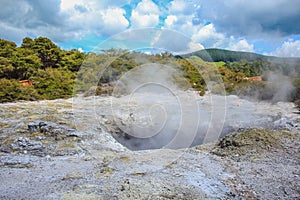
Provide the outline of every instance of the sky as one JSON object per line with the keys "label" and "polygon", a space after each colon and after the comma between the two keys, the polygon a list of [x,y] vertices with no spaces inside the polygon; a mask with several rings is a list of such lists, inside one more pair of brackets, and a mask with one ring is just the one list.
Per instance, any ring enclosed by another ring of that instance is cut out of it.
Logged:
{"label": "sky", "polygon": [[1,7],[0,18],[0,38],[13,41],[19,45],[24,37],[34,38],[40,36],[48,37],[63,49],[78,49],[88,53],[106,41],[122,41],[126,40],[128,44],[133,42],[137,48],[146,47],[150,48],[158,43],[167,50],[190,52],[205,48],[221,48],[231,50],[245,51],[281,57],[300,57],[300,0],[176,0],[54,0],[0,0]]}

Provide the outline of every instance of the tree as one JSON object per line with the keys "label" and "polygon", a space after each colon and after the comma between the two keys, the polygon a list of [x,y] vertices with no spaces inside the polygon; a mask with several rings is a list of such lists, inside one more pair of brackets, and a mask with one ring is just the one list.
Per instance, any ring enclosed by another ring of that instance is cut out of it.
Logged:
{"label": "tree", "polygon": [[0,57],[3,57],[8,58],[12,57],[13,53],[14,51],[15,53],[16,48],[16,44],[13,42],[1,39],[0,40]]}
{"label": "tree", "polygon": [[32,39],[28,37],[25,37],[22,41],[21,48],[32,49],[33,45],[33,43],[34,43]]}
{"label": "tree", "polygon": [[65,68],[73,72],[78,72],[85,58],[86,57],[84,53],[78,51],[78,50],[73,49],[69,51],[62,51],[61,58],[61,60],[59,64],[60,66]]}
{"label": "tree", "polygon": [[39,37],[33,40],[32,49],[36,52],[38,56],[41,60],[43,65],[42,64],[42,69],[45,69],[50,67],[54,68],[58,68],[59,67],[59,63],[61,60],[61,49],[49,39],[44,37]]}

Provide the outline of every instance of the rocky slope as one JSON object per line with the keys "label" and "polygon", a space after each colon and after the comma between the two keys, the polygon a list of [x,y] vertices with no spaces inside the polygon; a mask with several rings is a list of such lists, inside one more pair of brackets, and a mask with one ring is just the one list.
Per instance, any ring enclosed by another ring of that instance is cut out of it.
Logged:
{"label": "rocky slope", "polygon": [[[217,141],[203,140],[202,130],[210,130],[205,126],[198,126],[194,142],[190,143],[193,147],[176,149],[162,148],[133,151],[124,146],[131,148],[137,143],[148,142],[147,148],[156,148],[147,140],[141,140],[130,136],[126,140],[126,133],[119,125],[127,126],[132,125],[132,117],[139,123],[143,123],[144,112],[133,112],[133,117],[122,105],[127,102],[126,98],[95,97],[77,97],[73,99],[31,102],[22,102],[1,104],[0,141],[0,199],[7,199],[299,199],[300,195],[299,158],[299,126],[300,120],[293,104],[285,103],[269,104],[265,102],[255,103],[240,99],[234,96],[226,97],[224,129],[215,136],[230,134]],[[208,115],[215,112],[220,114],[220,104],[211,104],[212,97],[197,97],[196,101],[203,117],[200,124],[205,124],[209,122],[214,125],[219,119]],[[136,96],[135,101],[131,101],[129,107],[135,111],[140,104],[142,96]],[[154,123],[159,115],[151,114]],[[222,97],[214,97],[217,103]],[[168,105],[172,111],[172,105],[166,100]],[[202,142],[209,142],[199,146]]]}

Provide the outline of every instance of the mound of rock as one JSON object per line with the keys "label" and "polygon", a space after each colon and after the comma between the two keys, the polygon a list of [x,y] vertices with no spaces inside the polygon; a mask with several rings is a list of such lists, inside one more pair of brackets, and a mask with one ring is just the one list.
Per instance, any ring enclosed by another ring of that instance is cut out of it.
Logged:
{"label": "mound of rock", "polygon": [[80,137],[81,135],[81,133],[77,131],[66,126],[51,122],[36,121],[28,124],[28,129],[31,133],[38,132],[43,133],[46,135],[53,137],[57,140],[60,140],[67,137]]}
{"label": "mound of rock", "polygon": [[260,153],[264,151],[268,151],[272,150],[276,148],[280,148],[284,138],[291,138],[296,136],[289,132],[283,131],[274,131],[266,129],[255,128],[251,128],[237,132],[227,135],[219,141],[212,151],[215,154],[221,156],[239,157],[239,156],[255,154]]}
{"label": "mound of rock", "polygon": [[70,127],[53,122],[41,121],[34,121],[27,124],[27,130],[20,129],[14,134],[9,134],[5,141],[0,144],[0,151],[8,153],[16,153],[29,154],[37,156],[48,156],[46,155],[56,156],[73,155],[83,151],[79,144],[82,138],[82,134],[74,129],[70,128]]}
{"label": "mound of rock", "polygon": [[42,143],[38,141],[31,140],[28,138],[20,137],[14,141],[10,146],[13,151],[20,151],[24,153],[31,152],[33,154],[38,155],[42,155],[44,154],[43,151],[45,148],[45,147]]}

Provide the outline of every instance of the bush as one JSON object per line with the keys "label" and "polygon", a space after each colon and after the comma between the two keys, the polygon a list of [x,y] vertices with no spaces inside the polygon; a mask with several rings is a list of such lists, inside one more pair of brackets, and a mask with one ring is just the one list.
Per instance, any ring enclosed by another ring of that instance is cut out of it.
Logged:
{"label": "bush", "polygon": [[36,91],[33,86],[24,86],[20,84],[18,80],[12,79],[9,80],[4,78],[2,79],[0,79],[0,101],[1,103],[6,102],[8,102],[20,100],[36,100],[40,99],[40,96]]}
{"label": "bush", "polygon": [[71,97],[73,93],[73,88],[75,76],[72,72],[68,70],[51,68],[47,68],[46,70],[39,70],[38,73],[37,77],[32,78],[35,85],[35,88],[40,95],[45,99],[49,99],[64,98]]}

